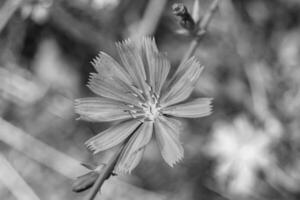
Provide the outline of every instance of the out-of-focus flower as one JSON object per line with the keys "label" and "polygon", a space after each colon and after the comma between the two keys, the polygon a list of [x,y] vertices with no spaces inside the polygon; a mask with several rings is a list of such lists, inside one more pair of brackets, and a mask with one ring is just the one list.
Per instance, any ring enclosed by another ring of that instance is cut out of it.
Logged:
{"label": "out-of-focus flower", "polygon": [[265,170],[270,167],[274,160],[269,151],[270,143],[271,142],[270,137],[261,130],[258,130],[253,127],[246,118],[237,118],[232,125],[225,124],[221,124],[216,127],[211,141],[208,146],[207,153],[211,156],[217,158],[217,165],[215,173],[217,179],[221,187],[228,190],[229,193],[240,195],[248,195],[253,194],[253,190],[256,182],[257,174],[260,170]]}
{"label": "out-of-focus flower", "polygon": [[45,23],[48,19],[49,15],[49,11],[53,3],[53,1],[51,0],[37,0],[35,1],[30,1],[24,4],[21,8],[21,13],[24,18],[30,18],[34,21],[39,24],[41,24]]}
{"label": "out-of-focus flower", "polygon": [[105,9],[103,8],[107,9],[107,7],[108,7],[112,8],[117,6],[120,2],[120,0],[92,0],[91,3],[92,7],[94,8],[101,9]]}
{"label": "out-of-focus flower", "polygon": [[121,120],[120,123],[98,134],[86,142],[87,147],[95,153],[106,150],[120,144],[130,137],[116,165],[115,170],[118,173],[127,173],[132,171],[141,160],[145,147],[152,138],[153,128],[155,131],[155,136],[163,158],[171,167],[183,158],[183,148],[179,140],[179,135],[181,131],[180,121],[173,117],[195,118],[205,116],[211,113],[211,98],[197,98],[191,101],[181,103],[189,97],[203,69],[199,62],[193,57],[180,65],[171,79],[166,81],[170,68],[170,64],[163,54],[159,53],[156,45],[153,39],[147,37],[137,41],[127,40],[117,44],[117,49],[123,64],[122,66],[107,54],[100,52],[99,56],[92,62],[97,72],[91,74],[88,86],[92,91],[101,97],[95,97],[76,99],[75,111],[80,115],[80,119],[89,121],[98,122]]}

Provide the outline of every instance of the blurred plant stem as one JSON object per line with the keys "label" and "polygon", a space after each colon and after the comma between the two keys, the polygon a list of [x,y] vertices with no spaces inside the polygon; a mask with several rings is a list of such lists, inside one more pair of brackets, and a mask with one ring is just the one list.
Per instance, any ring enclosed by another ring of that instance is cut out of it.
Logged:
{"label": "blurred plant stem", "polygon": [[0,154],[0,182],[2,182],[4,186],[8,188],[13,195],[19,200],[40,200],[40,199],[37,195],[25,181],[15,168],[14,168],[1,152]]}
{"label": "blurred plant stem", "polygon": [[13,15],[16,11],[21,5],[23,1],[24,0],[6,0],[3,4],[0,10],[0,34],[4,28],[9,20]]}
{"label": "blurred plant stem", "polygon": [[184,56],[181,62],[181,64],[192,56],[195,52],[198,46],[198,45],[203,38],[207,31],[208,26],[212,18],[218,7],[220,0],[214,0],[210,6],[208,10],[202,18],[199,24],[199,34],[196,36],[194,38],[190,44],[188,50]]}
{"label": "blurred plant stem", "polygon": [[42,142],[21,129],[14,126],[4,119],[0,118],[0,141],[10,146],[26,155],[36,161],[50,168],[64,176],[73,180],[74,174],[83,173],[89,172],[85,167],[81,166],[79,162],[75,159]]}
{"label": "blurred plant stem", "polygon": [[125,145],[128,140],[126,140],[126,142],[120,147],[109,161],[104,167],[101,171],[102,171],[86,197],[86,200],[93,200],[97,194],[106,179],[107,179],[111,176],[115,166],[123,150]]}
{"label": "blurred plant stem", "polygon": [[150,0],[145,11],[142,19],[139,23],[139,27],[138,31],[135,31],[132,36],[134,38],[138,38],[142,36],[151,35],[154,33],[158,25],[160,19],[165,7],[167,0]]}

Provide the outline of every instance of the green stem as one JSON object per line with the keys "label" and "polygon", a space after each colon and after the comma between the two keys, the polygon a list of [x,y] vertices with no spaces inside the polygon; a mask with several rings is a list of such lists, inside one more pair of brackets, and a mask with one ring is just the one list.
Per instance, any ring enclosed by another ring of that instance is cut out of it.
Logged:
{"label": "green stem", "polygon": [[104,182],[104,181],[110,177],[119,158],[125,146],[125,142],[118,150],[104,167],[101,172],[99,176],[93,186],[90,190],[88,194],[85,199],[88,200],[93,200],[97,194]]}

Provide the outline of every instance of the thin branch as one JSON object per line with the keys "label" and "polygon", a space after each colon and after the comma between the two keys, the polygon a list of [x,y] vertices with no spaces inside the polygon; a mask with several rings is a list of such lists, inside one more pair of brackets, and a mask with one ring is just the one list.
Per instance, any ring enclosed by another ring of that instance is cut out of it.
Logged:
{"label": "thin branch", "polygon": [[135,38],[136,38],[147,35],[152,35],[155,31],[158,25],[160,19],[165,7],[167,0],[150,0],[148,4],[143,16],[142,20],[139,22],[139,26],[138,30],[133,33],[132,37]]}
{"label": "thin branch", "polygon": [[200,32],[198,36],[194,38],[190,44],[188,51],[186,53],[183,58],[181,62],[181,64],[191,57],[195,52],[198,46],[198,45],[203,38],[206,33],[208,26],[210,22],[218,7],[220,0],[214,0],[210,6],[208,10],[201,20],[199,26],[199,30]]}
{"label": "thin branch", "polygon": [[205,15],[203,17],[200,23],[200,29],[206,31],[207,28],[210,22],[218,7],[220,0],[214,0],[214,2],[210,5],[209,9]]}
{"label": "thin branch", "polygon": [[107,164],[105,165],[96,181],[86,197],[86,200],[93,200],[97,194],[104,182],[104,181],[110,177],[119,158],[124,148],[126,141],[118,150],[113,156]]}

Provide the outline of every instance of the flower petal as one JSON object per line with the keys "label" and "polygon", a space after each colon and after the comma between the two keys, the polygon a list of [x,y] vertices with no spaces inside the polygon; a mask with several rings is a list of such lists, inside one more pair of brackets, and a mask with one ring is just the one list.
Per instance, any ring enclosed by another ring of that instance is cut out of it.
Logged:
{"label": "flower petal", "polygon": [[80,115],[80,119],[83,119],[89,121],[100,122],[104,122],[117,120],[121,120],[133,118],[134,113],[130,113],[131,107],[122,102],[116,101],[110,99],[99,97],[89,97],[91,98],[86,98],[76,99],[75,102],[75,112]]}
{"label": "flower petal", "polygon": [[89,88],[96,94],[100,96],[119,101],[125,102],[130,104],[139,105],[139,101],[137,97],[133,95],[132,91],[129,90],[131,89],[126,89],[127,84],[120,84],[116,81],[114,81],[111,77],[109,78],[98,75],[100,74],[91,73],[90,78],[88,85]]}
{"label": "flower petal", "polygon": [[141,43],[141,52],[143,60],[145,66],[145,70],[147,77],[148,82],[153,86],[154,85],[155,71],[155,66],[156,66],[154,62],[155,62],[154,55],[158,54],[158,49],[155,42],[154,38],[147,37],[143,37]]}
{"label": "flower petal", "polygon": [[133,41],[129,39],[123,42],[117,43],[117,49],[123,64],[130,76],[134,83],[141,89],[145,92],[147,92],[149,88],[148,87],[146,83],[146,74],[143,61],[142,58],[138,41]]}
{"label": "flower petal", "polygon": [[117,174],[120,174],[131,173],[132,170],[138,165],[142,158],[145,148],[145,147],[131,154],[127,153],[122,154],[120,158],[120,159],[116,165],[114,172]]}
{"label": "flower petal", "polygon": [[118,173],[129,173],[136,167],[140,160],[145,147],[150,141],[152,136],[153,128],[153,122],[151,121],[146,121],[139,127],[126,145],[117,164],[116,171]]}
{"label": "flower petal", "polygon": [[199,62],[193,57],[192,57],[184,63],[182,69],[179,71],[177,71],[165,89],[165,92],[161,99],[160,104],[163,107],[169,106],[177,103],[183,101],[189,97],[192,92],[197,81],[203,69],[203,65],[202,67]]}
{"label": "flower petal", "polygon": [[159,53],[154,39],[149,37],[144,37],[142,40],[141,49],[142,57],[144,61],[145,70],[147,75],[147,80],[148,82],[151,86],[156,94],[159,95],[162,87],[166,79],[170,69],[170,63],[162,53]]}
{"label": "flower petal", "polygon": [[178,117],[192,118],[196,118],[206,116],[210,114],[211,114],[212,108],[211,106],[212,98],[198,98],[196,99],[186,103],[175,105],[161,109],[164,114],[166,114]]}
{"label": "flower petal", "polygon": [[93,66],[94,66],[98,73],[103,75],[104,76],[109,77],[113,77],[116,79],[118,79],[129,85],[133,84],[132,83],[127,72],[125,70],[120,64],[107,54],[103,52],[100,52],[96,58],[91,62]]}
{"label": "flower petal", "polygon": [[98,134],[87,141],[86,140],[85,144],[89,150],[90,149],[95,154],[101,151],[107,150],[108,149],[117,145],[126,139],[129,135],[133,133],[137,127],[142,123],[136,120],[130,120],[128,121],[127,121],[107,129],[104,131]]}
{"label": "flower petal", "polygon": [[165,117],[161,116],[155,121],[154,125],[155,129],[155,134],[159,148],[160,148],[161,154],[164,159],[169,166],[173,167],[174,163],[175,164],[182,159],[184,154],[184,150],[179,140],[179,137],[180,127],[174,123],[169,121],[169,119]]}
{"label": "flower petal", "polygon": [[157,95],[160,95],[161,91],[162,88],[167,78],[168,74],[170,70],[170,66],[171,66],[169,61],[161,54],[158,54],[154,56],[155,59],[154,66],[157,66],[153,69],[155,69],[154,78],[154,90]]}

